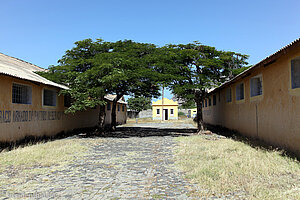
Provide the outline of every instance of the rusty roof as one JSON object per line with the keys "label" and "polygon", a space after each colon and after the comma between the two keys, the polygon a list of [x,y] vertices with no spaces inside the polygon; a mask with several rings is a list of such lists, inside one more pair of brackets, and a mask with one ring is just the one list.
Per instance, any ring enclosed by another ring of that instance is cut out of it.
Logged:
{"label": "rusty roof", "polygon": [[35,82],[56,87],[63,89],[67,89],[69,88],[65,86],[60,84],[55,83],[35,73],[35,72],[42,71],[46,71],[46,69],[44,69],[35,65],[17,58],[16,58],[0,53],[0,74],[2,74],[14,77],[21,79]]}
{"label": "rusty roof", "polygon": [[285,46],[280,49],[274,53],[262,60],[258,63],[254,65],[248,69],[244,71],[232,79],[225,82],[218,87],[213,89],[207,93],[212,93],[217,91],[217,90],[221,89],[230,84],[240,79],[245,77],[248,74],[255,69],[260,68],[258,67],[266,66],[273,63],[274,61],[283,55],[287,54],[290,51],[295,48],[300,46],[300,38],[297,39]]}
{"label": "rusty roof", "polygon": [[[105,96],[105,100],[106,99],[110,101],[113,101],[117,96],[118,95],[109,94]],[[126,103],[124,97],[121,97],[123,98],[119,99],[118,103],[125,104],[127,104],[127,101]]]}

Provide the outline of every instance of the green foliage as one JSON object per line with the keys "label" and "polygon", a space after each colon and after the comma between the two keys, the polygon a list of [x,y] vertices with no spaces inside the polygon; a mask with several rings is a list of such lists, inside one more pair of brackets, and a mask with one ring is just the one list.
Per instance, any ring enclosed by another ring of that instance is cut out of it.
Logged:
{"label": "green foliage", "polygon": [[179,113],[178,111],[178,116],[185,116],[185,113],[180,111]]}
{"label": "green foliage", "polygon": [[[179,78],[173,80],[170,84],[170,88],[172,89],[172,93],[178,97],[185,100],[187,105],[192,105],[191,101],[194,101],[198,108],[202,109],[202,102],[206,95],[209,89],[217,87],[222,83],[227,80],[234,77],[239,70],[247,64],[246,60],[248,56],[233,52],[218,50],[214,47],[203,45],[198,42],[175,45],[169,45],[165,47],[175,55],[176,68],[171,72]],[[197,119],[198,119],[198,129],[203,117],[200,113]]]}
{"label": "green foliage", "polygon": [[64,94],[69,94],[73,100],[71,107],[69,107],[68,112],[75,112],[79,110],[85,110],[96,106],[105,104],[104,96],[108,94],[117,94],[119,99],[124,95],[133,95],[150,97],[159,95],[159,82],[161,78],[160,73],[156,71],[153,67],[157,61],[156,57],[158,54],[156,45],[144,43],[139,43],[128,40],[113,42],[106,42],[99,38],[95,42],[90,39],[80,41],[75,42],[75,47],[66,51],[65,55],[58,61],[59,65],[50,67],[48,72],[38,73],[46,78],[58,83],[68,86],[71,89],[63,91]]}
{"label": "green foliage", "polygon": [[233,76],[236,76],[241,73],[250,68],[252,66],[246,66],[248,67],[243,67],[235,69],[232,70]]}
{"label": "green foliage", "polygon": [[127,100],[129,109],[134,110],[139,112],[143,110],[151,109],[151,100],[150,98],[146,98],[146,97],[141,96],[139,97],[134,97],[130,98]]}

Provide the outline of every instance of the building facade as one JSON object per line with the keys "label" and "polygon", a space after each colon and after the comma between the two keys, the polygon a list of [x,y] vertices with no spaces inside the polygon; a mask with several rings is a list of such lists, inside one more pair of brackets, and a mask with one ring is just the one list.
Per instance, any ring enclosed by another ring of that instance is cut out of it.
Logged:
{"label": "building facade", "polygon": [[178,120],[178,102],[176,101],[170,100],[166,98],[164,98],[162,102],[162,100],[155,101],[157,102],[152,102],[152,119],[155,120]]}
{"label": "building facade", "polygon": [[208,97],[203,103],[203,114],[204,122],[208,124],[217,125],[230,129],[235,130],[244,135],[262,140],[270,144],[288,149],[300,155],[300,40],[298,39],[260,62],[242,73],[236,77],[210,92]]}
{"label": "building facade", "polygon": [[[0,53],[0,142],[11,142],[23,139],[27,136],[39,137],[44,136],[53,136],[62,132],[66,132],[78,129],[94,127],[98,124],[99,108],[91,109],[73,114],[65,114],[64,112],[71,102],[62,95],[58,95],[60,90],[69,88],[50,81],[34,73],[36,71],[41,71],[45,70],[34,65],[18,59]],[[126,104],[123,100],[117,103],[121,111],[117,111],[117,118],[119,123],[126,123]],[[105,121],[107,125],[111,122],[108,116]],[[108,106],[112,100],[107,96]],[[109,112],[105,115],[109,116]]]}

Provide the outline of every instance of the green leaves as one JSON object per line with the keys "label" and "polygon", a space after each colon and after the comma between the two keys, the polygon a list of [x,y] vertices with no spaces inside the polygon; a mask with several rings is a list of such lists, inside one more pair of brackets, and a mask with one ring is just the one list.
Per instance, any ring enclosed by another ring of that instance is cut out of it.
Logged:
{"label": "green leaves", "polygon": [[137,96],[139,97],[133,97],[128,99],[128,105],[129,109],[134,110],[139,112],[143,110],[151,109],[151,100],[152,99],[141,96]]}

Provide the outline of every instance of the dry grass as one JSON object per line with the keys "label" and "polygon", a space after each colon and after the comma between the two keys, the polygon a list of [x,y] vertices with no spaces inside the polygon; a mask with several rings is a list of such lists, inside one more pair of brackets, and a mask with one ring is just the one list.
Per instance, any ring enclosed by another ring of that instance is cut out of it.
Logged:
{"label": "dry grass", "polygon": [[282,156],[280,151],[269,151],[251,147],[247,144],[230,139],[208,140],[206,136],[193,136],[191,137],[183,137],[177,138],[179,145],[177,153],[177,166],[186,173],[187,178],[198,184],[203,190],[197,195],[206,197],[213,196],[221,196],[234,193],[241,194],[243,199],[300,199],[300,163],[288,157]]}
{"label": "dry grass", "polygon": [[0,188],[7,188],[9,192],[14,193],[27,189],[35,190],[39,187],[39,183],[34,178],[40,175],[46,176],[50,175],[54,172],[64,170],[68,164],[72,162],[75,159],[79,159],[88,153],[90,146],[101,143],[101,139],[88,138],[84,139],[67,138],[59,140],[45,142],[41,142],[37,144],[29,144],[24,147],[18,147],[10,151],[5,150],[0,153]]}
{"label": "dry grass", "polygon": [[78,156],[83,154],[87,149],[80,141],[79,139],[64,139],[62,140],[58,140],[46,142],[42,142],[34,145],[30,144],[24,147],[19,147],[14,149],[10,151],[5,150],[0,153],[0,172],[8,168],[20,168],[26,169],[24,168],[39,167],[48,167],[54,165],[62,165],[67,163],[74,159],[74,155]]}

